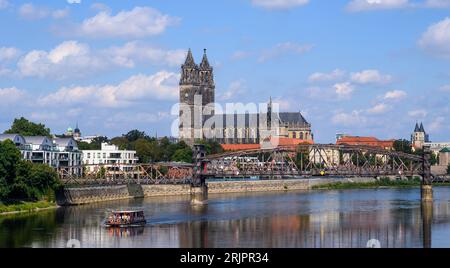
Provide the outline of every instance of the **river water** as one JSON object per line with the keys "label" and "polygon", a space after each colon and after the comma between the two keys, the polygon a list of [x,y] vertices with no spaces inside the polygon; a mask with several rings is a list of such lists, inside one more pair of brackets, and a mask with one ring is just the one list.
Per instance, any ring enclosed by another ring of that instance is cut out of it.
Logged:
{"label": "river water", "polygon": [[[395,248],[450,247],[450,187],[434,187],[435,202],[425,213],[421,205],[419,189],[381,189],[359,190],[259,193],[210,195],[208,205],[203,207],[190,206],[190,197],[171,197],[151,198],[103,203],[76,207],[69,207],[28,215],[0,217],[0,247],[66,247],[68,240],[77,239],[82,247],[124,248],[133,247],[150,248],[154,247],[173,248],[181,247],[272,248],[285,247],[308,248],[329,248],[366,247],[369,240],[377,239],[383,247]],[[109,210],[119,209],[143,209],[147,217],[147,225],[141,228],[119,229],[109,229],[101,226]]]}

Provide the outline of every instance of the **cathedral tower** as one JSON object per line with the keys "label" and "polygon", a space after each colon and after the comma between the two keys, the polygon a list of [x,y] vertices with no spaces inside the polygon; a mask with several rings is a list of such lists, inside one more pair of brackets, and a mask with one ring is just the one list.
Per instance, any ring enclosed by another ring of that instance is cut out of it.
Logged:
{"label": "cathedral tower", "polygon": [[[213,69],[210,65],[206,54],[206,50],[205,48],[202,61],[199,67],[194,60],[191,49],[189,49],[185,62],[181,67],[180,92],[180,97],[179,101],[180,105],[180,116],[179,135],[181,139],[192,145],[196,139],[202,139],[204,122],[210,117],[214,115],[214,111],[213,107],[215,100],[215,86],[213,73]],[[203,116],[203,111],[206,107],[210,107],[207,116]]]}

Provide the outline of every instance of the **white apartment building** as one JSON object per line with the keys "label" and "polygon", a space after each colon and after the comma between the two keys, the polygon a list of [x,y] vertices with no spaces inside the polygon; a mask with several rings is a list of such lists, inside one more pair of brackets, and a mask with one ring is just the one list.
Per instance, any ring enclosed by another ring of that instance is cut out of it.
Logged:
{"label": "white apartment building", "polygon": [[136,151],[128,150],[119,150],[118,146],[114,145],[110,145],[106,143],[102,143],[101,150],[82,150],[83,158],[83,162],[86,167],[86,172],[92,172],[97,171],[100,166],[105,167],[109,171],[131,171],[138,160],[136,156]]}
{"label": "white apartment building", "polygon": [[433,152],[437,155],[439,155],[439,152],[444,149],[446,148],[450,148],[450,142],[427,142],[423,144],[425,145],[423,146],[429,146],[432,152]]}
{"label": "white apartment building", "polygon": [[82,169],[81,166],[81,153],[78,149],[76,141],[72,138],[67,138],[63,139],[57,138],[53,139],[43,136],[23,136],[16,134],[0,134],[0,141],[11,140],[17,147],[20,151],[23,159],[30,161],[37,164],[45,164],[59,170],[65,169],[66,174],[81,174]]}

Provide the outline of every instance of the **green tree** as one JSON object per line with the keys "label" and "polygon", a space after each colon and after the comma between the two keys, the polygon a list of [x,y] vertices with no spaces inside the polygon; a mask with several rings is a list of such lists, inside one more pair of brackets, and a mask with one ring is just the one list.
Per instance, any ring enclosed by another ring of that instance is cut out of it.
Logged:
{"label": "green tree", "polygon": [[224,151],[222,147],[219,142],[206,140],[202,140],[197,143],[205,145],[205,148],[207,155],[223,153]]}
{"label": "green tree", "polygon": [[450,175],[450,165],[449,163],[447,170],[447,175]]}
{"label": "green tree", "polygon": [[19,134],[25,136],[50,136],[50,129],[45,127],[45,125],[41,124],[37,124],[30,121],[22,117],[19,119],[15,119],[10,129],[6,131],[5,130],[5,134]]}
{"label": "green tree", "polygon": [[192,155],[193,157],[193,152],[191,148],[187,147],[189,148],[179,149],[174,153],[174,154],[171,159],[172,161],[179,162],[191,163],[193,162]]}
{"label": "green tree", "polygon": [[151,142],[146,139],[141,138],[141,139],[136,140],[134,143],[134,147],[136,151],[136,153],[139,159],[139,162],[144,163],[149,163],[153,158],[153,153],[154,147]]}
{"label": "green tree", "polygon": [[128,139],[124,136],[120,137],[116,137],[112,139],[111,138],[111,143],[119,147],[120,150],[130,150],[134,149],[130,142],[129,143]]}
{"label": "green tree", "polygon": [[104,136],[102,136],[94,138],[90,144],[91,148],[90,150],[100,150],[101,148],[101,144],[104,143],[108,143],[109,141],[109,139],[108,138]]}
{"label": "green tree", "polygon": [[150,138],[145,132],[137,130],[134,130],[130,131],[126,134],[123,136],[130,142],[134,142],[140,139],[145,139],[149,140]]}
{"label": "green tree", "polygon": [[412,153],[412,146],[410,141],[404,139],[400,139],[395,141],[394,142],[393,146],[395,151],[400,152],[402,152],[410,154]]}
{"label": "green tree", "polygon": [[15,178],[16,174],[16,170],[17,164],[21,159],[20,152],[10,139],[5,141],[0,143],[0,199],[4,199],[8,196],[10,191],[9,186]]}
{"label": "green tree", "polygon": [[47,195],[57,189],[60,185],[57,173],[52,167],[42,164],[34,164],[28,161],[21,161],[17,165],[17,170],[16,175],[10,187],[10,191],[9,198],[12,199],[29,200],[36,201]]}

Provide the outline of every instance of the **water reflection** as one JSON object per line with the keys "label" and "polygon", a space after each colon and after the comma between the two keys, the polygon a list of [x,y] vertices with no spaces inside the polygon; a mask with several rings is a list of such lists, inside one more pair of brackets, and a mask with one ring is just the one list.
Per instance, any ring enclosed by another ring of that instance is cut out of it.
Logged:
{"label": "water reflection", "polygon": [[[83,247],[220,247],[266,248],[268,247],[321,248],[365,247],[369,239],[378,239],[383,247],[450,247],[450,188],[436,188],[435,193],[436,201],[429,206],[421,206],[419,189],[384,190],[361,190],[322,192],[269,193],[211,195],[208,206],[191,206],[189,197],[172,197],[102,203],[87,206],[62,208],[54,211],[28,216],[14,216],[0,219],[0,247],[64,247],[69,239],[78,239]],[[143,209],[148,219],[148,224],[144,227],[123,229],[105,228],[100,226],[110,209]]]}

